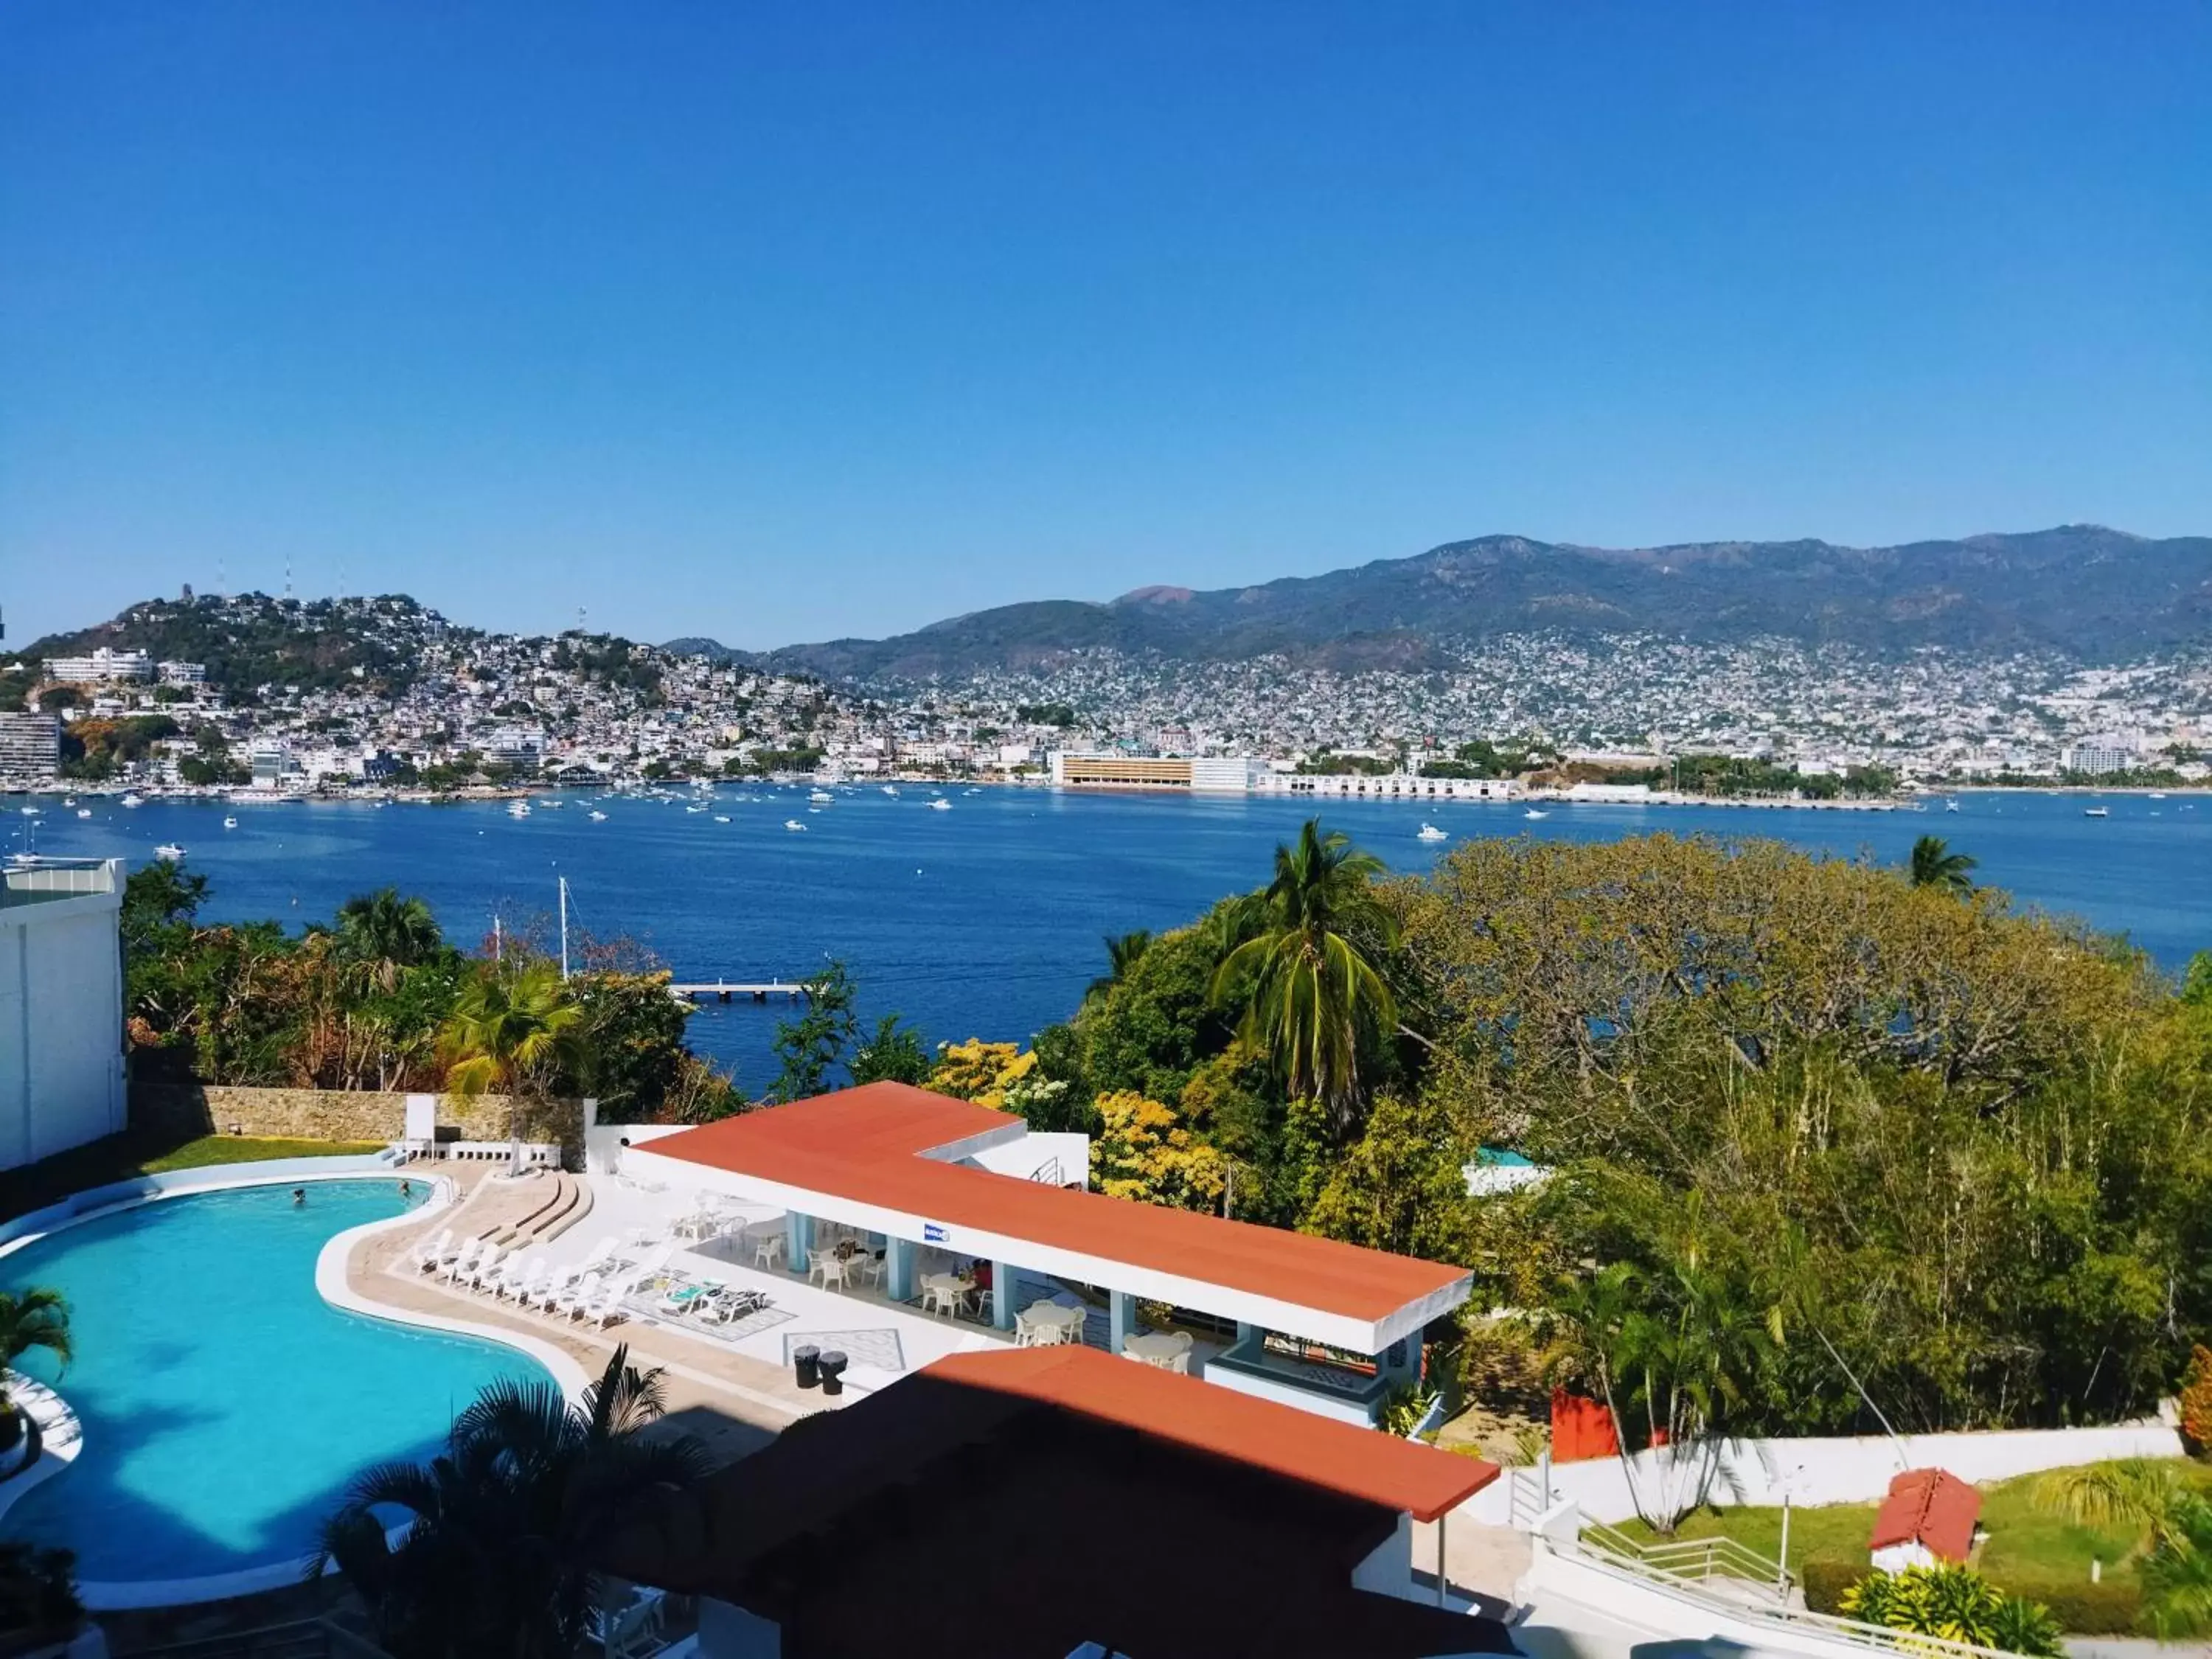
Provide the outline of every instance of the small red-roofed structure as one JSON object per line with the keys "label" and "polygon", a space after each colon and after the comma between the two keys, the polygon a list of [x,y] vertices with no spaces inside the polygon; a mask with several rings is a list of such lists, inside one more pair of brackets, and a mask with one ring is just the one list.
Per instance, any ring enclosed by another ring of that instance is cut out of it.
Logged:
{"label": "small red-roofed structure", "polygon": [[1893,1573],[1911,1567],[1965,1563],[1970,1555],[1983,1498],[1974,1487],[1944,1469],[1928,1468],[1905,1472],[1893,1478],[1877,1516],[1869,1542],[1873,1566]]}

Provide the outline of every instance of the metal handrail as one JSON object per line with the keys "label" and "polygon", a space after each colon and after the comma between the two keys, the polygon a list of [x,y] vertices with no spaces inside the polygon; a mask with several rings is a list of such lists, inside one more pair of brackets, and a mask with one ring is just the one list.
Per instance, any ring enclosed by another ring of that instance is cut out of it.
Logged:
{"label": "metal handrail", "polygon": [[1734,1538],[1720,1535],[1702,1538],[1636,1540],[1605,1523],[1584,1521],[1582,1534],[1608,1552],[1686,1577],[1686,1567],[1694,1565],[1702,1570],[1696,1576],[1705,1580],[1717,1576],[1771,1587],[1776,1595],[1785,1596],[1792,1578],[1783,1563],[1754,1550]]}
{"label": "metal handrail", "polygon": [[[1905,1653],[1924,1659],[2019,1659],[2019,1656],[2000,1650],[1884,1626],[1781,1604],[1761,1606],[1736,1601],[1713,1593],[1698,1583],[1670,1570],[1577,1538],[1565,1547],[1595,1567],[1630,1576],[1662,1592],[1675,1595],[1706,1610],[1735,1617],[1779,1622],[1855,1646],[1891,1653]],[[1565,1540],[1545,1540],[1557,1547]]]}

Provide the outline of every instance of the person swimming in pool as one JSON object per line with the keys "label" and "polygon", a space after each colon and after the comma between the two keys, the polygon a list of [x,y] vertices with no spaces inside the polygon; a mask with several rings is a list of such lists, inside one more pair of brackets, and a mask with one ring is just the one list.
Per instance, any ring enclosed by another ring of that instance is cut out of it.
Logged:
{"label": "person swimming in pool", "polygon": [[404,1201],[412,1200],[411,1181],[403,1179],[399,1190],[399,1194]]}
{"label": "person swimming in pool", "polygon": [[306,1195],[304,1187],[292,1188],[292,1199],[295,1207],[304,1207]]}

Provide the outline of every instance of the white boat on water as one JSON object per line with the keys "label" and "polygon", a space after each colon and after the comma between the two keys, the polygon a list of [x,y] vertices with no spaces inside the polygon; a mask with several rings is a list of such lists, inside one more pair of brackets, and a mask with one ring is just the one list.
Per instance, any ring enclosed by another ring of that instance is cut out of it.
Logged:
{"label": "white boat on water", "polygon": [[222,822],[222,827],[226,830],[234,830],[238,827],[238,820],[235,817],[226,816]]}
{"label": "white boat on water", "polygon": [[2101,818],[2109,817],[2109,809],[2101,805],[2085,808],[2082,814],[2088,817]]}
{"label": "white boat on water", "polygon": [[2148,793],[2148,799],[2154,800],[2163,800],[2168,798],[2165,791],[2153,791]]}
{"label": "white boat on water", "polygon": [[531,816],[532,809],[528,802],[519,800],[510,802],[507,809],[507,815],[514,818],[520,819]]}
{"label": "white boat on water", "polygon": [[885,795],[895,798],[898,796],[899,793],[896,786],[887,784],[882,787],[882,791]]}
{"label": "white boat on water", "polygon": [[21,815],[27,817],[34,817],[41,815],[41,809],[35,805],[25,805],[19,809]]}
{"label": "white boat on water", "polygon": [[119,803],[123,807],[135,809],[143,805],[143,799],[134,793],[126,793],[121,799]]}
{"label": "white boat on water", "polygon": [[695,814],[706,812],[707,809],[703,805],[689,805],[684,809],[687,813]]}
{"label": "white boat on water", "polygon": [[587,815],[591,822],[604,822],[607,820],[608,815],[602,811],[593,810]]}
{"label": "white boat on water", "polygon": [[713,818],[715,823],[726,824],[732,821],[729,815],[715,814]]}
{"label": "white boat on water", "polygon": [[90,819],[93,816],[92,809],[85,807],[78,807],[76,816],[80,819]]}
{"label": "white boat on water", "polygon": [[786,819],[784,827],[787,831],[799,832],[805,832],[808,827],[798,818]]}
{"label": "white boat on water", "polygon": [[155,850],[158,859],[171,862],[181,862],[186,856],[185,849],[181,846],[173,843],[160,844]]}
{"label": "white boat on water", "polygon": [[1531,820],[1540,820],[1549,816],[1547,811],[1533,808],[1529,808],[1524,813],[1524,818]]}
{"label": "white boat on water", "polygon": [[1442,842],[1449,839],[1449,833],[1441,828],[1424,822],[1418,831],[1417,839],[1425,842]]}
{"label": "white boat on water", "polygon": [[1957,812],[1960,811],[1960,802],[1955,799],[1947,799],[1945,805],[1946,812]]}
{"label": "white boat on water", "polygon": [[951,810],[951,802],[940,797],[929,801],[928,805],[930,810],[947,811]]}
{"label": "white boat on water", "polygon": [[832,802],[834,798],[830,792],[821,788],[815,788],[810,792],[809,800],[817,804],[827,804]]}

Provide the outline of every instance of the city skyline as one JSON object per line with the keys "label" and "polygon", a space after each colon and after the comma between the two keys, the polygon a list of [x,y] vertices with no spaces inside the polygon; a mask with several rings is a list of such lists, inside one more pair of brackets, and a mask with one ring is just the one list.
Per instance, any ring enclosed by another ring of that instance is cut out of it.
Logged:
{"label": "city skyline", "polygon": [[485,6],[462,15],[233,6],[17,15],[0,74],[0,551],[17,639],[178,589],[410,592],[450,614],[545,631],[574,618],[647,640],[703,632],[745,647],[896,632],[999,603],[1308,575],[1496,531],[1599,546],[1809,536],[1856,545],[2083,520],[2172,536],[2212,526],[2206,272],[2208,158],[2192,95],[2212,27],[2199,8],[2147,6],[2124,32],[2077,7],[1860,8],[1845,19],[1768,9],[1284,8],[1121,12],[1108,24],[990,7],[927,21],[887,7],[821,18]]}

